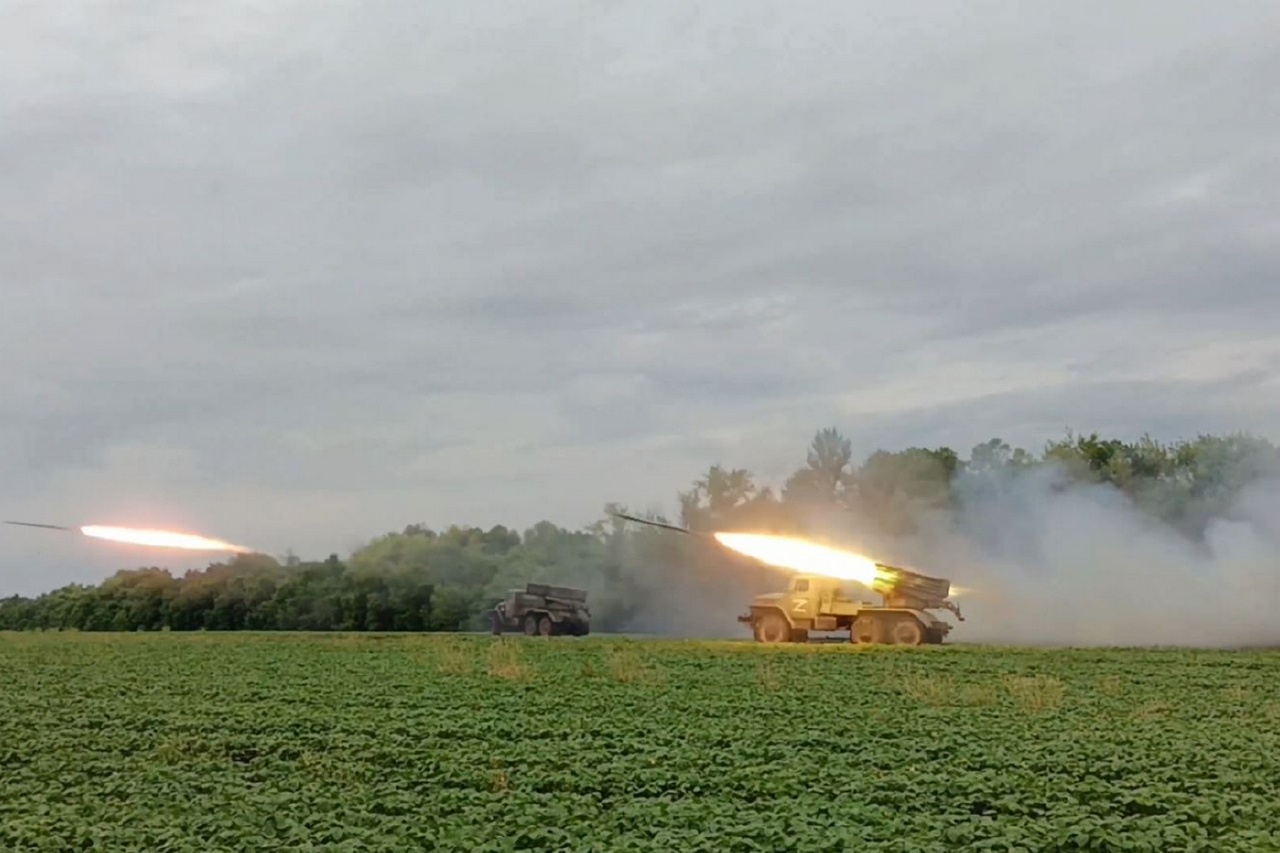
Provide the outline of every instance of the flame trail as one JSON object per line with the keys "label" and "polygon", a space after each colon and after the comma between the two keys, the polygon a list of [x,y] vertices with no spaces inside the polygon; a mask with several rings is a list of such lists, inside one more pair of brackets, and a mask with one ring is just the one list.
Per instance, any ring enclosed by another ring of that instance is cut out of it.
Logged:
{"label": "flame trail", "polygon": [[[798,572],[854,581],[874,589],[877,582],[881,585],[895,586],[901,583],[904,574],[929,579],[910,570],[885,565],[865,556],[854,552],[822,545],[806,539],[776,535],[719,531],[712,533],[695,532],[683,527],[620,512],[612,512],[613,517],[692,536],[712,538],[723,546],[765,564]],[[973,589],[951,585],[950,589],[955,595],[968,596],[973,594]]]}
{"label": "flame trail", "polygon": [[770,565],[795,571],[853,581],[869,586],[877,579],[889,579],[890,575],[881,570],[874,560],[854,552],[828,547],[803,539],[763,534],[716,532],[714,538],[726,547]]}
{"label": "flame trail", "polygon": [[79,527],[79,531],[86,536],[122,543],[159,547],[209,551],[225,551],[245,554],[254,553],[254,549],[211,538],[171,531],[95,525]]}

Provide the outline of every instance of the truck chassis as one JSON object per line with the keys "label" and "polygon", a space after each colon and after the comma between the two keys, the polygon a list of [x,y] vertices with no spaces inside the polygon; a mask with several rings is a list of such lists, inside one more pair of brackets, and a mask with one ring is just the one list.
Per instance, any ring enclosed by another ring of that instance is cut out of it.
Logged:
{"label": "truck chassis", "polygon": [[792,621],[778,607],[753,607],[750,613],[738,617],[738,621],[751,626],[754,641],[764,643],[802,643],[810,641],[810,633],[848,633],[850,643],[870,645],[892,644],[897,645],[941,644],[952,626],[924,612],[915,609],[876,607],[872,606],[853,616],[833,617]]}

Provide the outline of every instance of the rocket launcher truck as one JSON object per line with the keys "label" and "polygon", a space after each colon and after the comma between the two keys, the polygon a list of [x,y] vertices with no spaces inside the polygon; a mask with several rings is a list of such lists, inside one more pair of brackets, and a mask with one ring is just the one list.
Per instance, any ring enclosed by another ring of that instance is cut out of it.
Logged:
{"label": "rocket launcher truck", "polygon": [[[807,642],[810,632],[848,632],[851,643],[916,645],[941,643],[954,627],[930,611],[947,610],[964,622],[958,606],[949,599],[951,584],[948,579],[928,576],[907,568],[875,563],[876,575],[869,587],[883,599],[879,605],[854,596],[853,588],[866,585],[824,575],[799,573],[793,576],[786,591],[757,595],[751,603],[748,613],[738,617],[738,621],[750,626],[755,641],[765,643]],[[620,518],[689,535],[701,535],[682,527],[621,513],[614,513]]]}
{"label": "rocket launcher truck", "polygon": [[939,609],[950,611],[962,622],[963,618],[957,605],[948,599],[951,581],[924,575],[908,569],[876,563],[877,576],[870,587],[882,597],[881,605],[854,598],[850,587],[856,583],[822,575],[800,574],[793,577],[786,591],[758,595],[752,602],[748,613],[738,617],[738,621],[750,625],[755,641],[767,643],[806,642],[810,632],[849,632],[850,642],[861,644],[892,644],[913,645],[941,643],[953,627],[929,611]]}
{"label": "rocket launcher truck", "polygon": [[558,635],[584,636],[590,633],[591,613],[586,603],[588,595],[587,590],[537,583],[528,583],[524,590],[512,589],[490,612],[493,635],[508,631],[522,631],[527,635],[553,636]]}

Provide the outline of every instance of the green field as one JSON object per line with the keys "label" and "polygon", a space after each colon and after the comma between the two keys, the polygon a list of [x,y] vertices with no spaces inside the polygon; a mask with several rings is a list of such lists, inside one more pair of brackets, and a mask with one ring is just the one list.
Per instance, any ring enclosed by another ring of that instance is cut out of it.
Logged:
{"label": "green field", "polygon": [[51,850],[661,850],[1280,850],[1280,654],[1166,651],[1031,651],[955,648],[759,647],[745,643],[424,636],[0,634],[0,850]]}

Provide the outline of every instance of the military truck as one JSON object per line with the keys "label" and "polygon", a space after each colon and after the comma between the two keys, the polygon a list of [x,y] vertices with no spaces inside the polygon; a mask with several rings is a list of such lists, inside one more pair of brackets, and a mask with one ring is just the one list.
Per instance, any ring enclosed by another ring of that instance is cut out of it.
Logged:
{"label": "military truck", "polygon": [[869,586],[882,596],[881,605],[857,599],[852,590],[858,583],[814,574],[799,574],[793,577],[786,591],[759,595],[752,602],[748,613],[738,617],[738,621],[750,625],[757,643],[807,642],[810,632],[848,632],[851,643],[916,645],[941,643],[953,627],[928,611],[945,608],[963,622],[959,608],[949,600],[950,580],[930,577],[907,569],[877,563],[877,579]]}
{"label": "military truck", "polygon": [[587,590],[536,583],[528,583],[524,590],[509,590],[505,599],[497,603],[491,612],[492,632],[496,635],[509,631],[522,631],[527,635],[553,636],[558,635],[584,636],[589,634],[591,614],[586,604]]}

